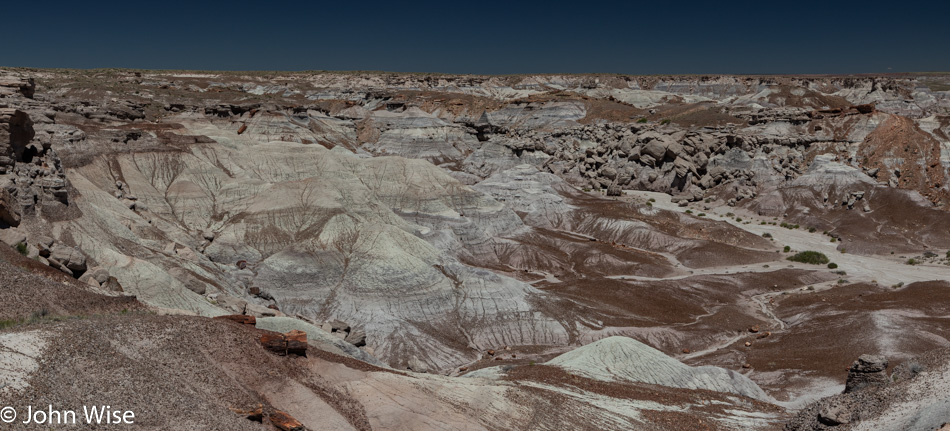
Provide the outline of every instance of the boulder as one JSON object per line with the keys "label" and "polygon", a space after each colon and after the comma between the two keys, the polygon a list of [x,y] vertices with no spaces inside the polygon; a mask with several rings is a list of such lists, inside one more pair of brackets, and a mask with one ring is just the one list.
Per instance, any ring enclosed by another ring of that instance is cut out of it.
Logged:
{"label": "boulder", "polygon": [[99,288],[100,284],[88,271],[78,278],[78,282],[84,283],[92,287]]}
{"label": "boulder", "polygon": [[819,410],[818,419],[823,424],[831,426],[834,426],[851,423],[852,419],[852,414],[851,409],[846,406],[843,402],[831,400],[833,401],[824,401]]}
{"label": "boulder", "polygon": [[123,292],[123,288],[119,282],[114,276],[109,276],[106,282],[102,283],[100,287],[105,290],[115,292]]}
{"label": "boulder", "polygon": [[650,156],[654,160],[659,161],[663,159],[667,151],[667,146],[666,148],[665,142],[658,139],[652,140],[643,147],[640,152],[641,158],[644,156]]}
{"label": "boulder", "polygon": [[14,248],[18,244],[25,243],[27,239],[27,235],[22,231],[18,229],[14,228],[9,228],[0,230],[0,241]]}
{"label": "boulder", "polygon": [[364,330],[352,330],[345,338],[344,340],[349,343],[357,347],[361,347],[366,345],[366,334]]}
{"label": "boulder", "polygon": [[33,78],[21,78],[10,76],[3,77],[0,77],[0,95],[13,95],[18,93],[27,98],[33,98],[35,91],[35,82]]}
{"label": "boulder", "polygon": [[681,157],[677,157],[674,161],[674,169],[676,173],[676,176],[681,178],[686,176],[690,171],[695,171],[695,167],[687,160]]}
{"label": "boulder", "polygon": [[336,332],[340,331],[345,332],[349,332],[351,328],[350,329],[350,325],[345,322],[339,320],[335,320],[328,322],[332,328],[331,332]]}
{"label": "boulder", "polygon": [[622,187],[616,182],[612,182],[608,187],[606,191],[606,195],[609,196],[621,196],[622,194]]}
{"label": "boulder", "polygon": [[96,266],[98,267],[94,267],[87,272],[93,277],[94,277],[99,284],[104,284],[109,280],[110,276],[109,272],[104,268]]}
{"label": "boulder", "polygon": [[10,226],[18,226],[20,222],[21,214],[20,216],[19,206],[16,200],[7,189],[0,189],[0,223]]}
{"label": "boulder", "polygon": [[73,277],[73,271],[68,268],[60,261],[51,257],[48,260],[48,265],[53,268],[61,271]]}
{"label": "boulder", "polygon": [[52,247],[50,261],[55,260],[59,262],[64,266],[72,271],[81,272],[87,270],[85,257],[78,249],[61,244],[57,244]]}

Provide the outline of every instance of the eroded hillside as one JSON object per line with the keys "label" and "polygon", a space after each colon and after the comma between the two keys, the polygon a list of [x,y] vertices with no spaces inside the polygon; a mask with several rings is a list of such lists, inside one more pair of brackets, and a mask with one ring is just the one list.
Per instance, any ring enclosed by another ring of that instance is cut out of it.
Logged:
{"label": "eroded hillside", "polygon": [[[162,314],[256,316],[259,327],[305,330],[318,350],[337,356],[286,365],[297,390],[262,379],[232,402],[286,410],[316,430],[301,404],[316,396],[352,428],[439,428],[439,422],[489,428],[557,428],[561,421],[598,427],[648,426],[662,429],[703,418],[708,428],[773,428],[795,409],[844,387],[844,368],[862,353],[881,354],[897,363],[947,345],[950,266],[950,98],[943,75],[861,77],[650,77],[550,75],[497,77],[355,73],[249,73],[15,70],[0,78],[0,237],[39,271],[85,290]],[[94,335],[97,325],[121,325],[147,339],[159,327],[191,333],[208,319],[118,316],[110,307],[102,318],[73,329],[68,322],[20,333],[55,343],[71,331]],[[418,406],[371,406],[372,390],[418,397]],[[452,406],[453,416],[428,422],[426,397]],[[822,252],[830,261],[815,265],[786,259],[805,250]],[[708,396],[730,407],[698,414],[697,397]],[[235,341],[213,354],[240,356],[250,348]],[[491,400],[493,414],[479,418],[475,398]],[[228,375],[253,375],[263,356]],[[130,345],[121,330],[97,342]],[[360,369],[360,378],[326,377],[344,369]],[[155,354],[131,343],[130,359]],[[19,319],[35,310],[19,306],[6,317]],[[557,416],[540,414],[556,403],[568,403]],[[82,313],[84,309],[65,307],[58,314]],[[314,385],[308,372],[330,381]],[[221,335],[233,329],[214,320]],[[22,299],[36,309],[51,306]]]}

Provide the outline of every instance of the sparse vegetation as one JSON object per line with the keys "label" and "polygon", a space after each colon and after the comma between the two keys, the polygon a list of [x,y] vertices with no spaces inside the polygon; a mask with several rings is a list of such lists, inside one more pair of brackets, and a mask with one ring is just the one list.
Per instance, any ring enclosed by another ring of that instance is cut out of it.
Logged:
{"label": "sparse vegetation", "polygon": [[823,265],[829,263],[829,258],[822,253],[815,251],[803,251],[787,258],[788,260],[796,262],[808,264]]}
{"label": "sparse vegetation", "polygon": [[688,210],[685,211],[686,214],[692,214],[693,212],[693,211],[688,209]]}
{"label": "sparse vegetation", "polygon": [[662,125],[667,125],[671,123],[671,119],[664,119],[659,123]]}
{"label": "sparse vegetation", "polygon": [[27,246],[26,244],[21,242],[21,243],[16,244],[15,249],[22,255],[26,256],[28,253]]}
{"label": "sparse vegetation", "polygon": [[783,251],[787,253],[791,251],[791,250],[790,246],[786,245],[785,247],[784,245]]}
{"label": "sparse vegetation", "polygon": [[648,122],[647,118],[642,117],[637,120],[637,123],[643,124]]}
{"label": "sparse vegetation", "polygon": [[771,239],[772,237],[773,236],[769,233],[763,233],[762,236],[763,238],[767,238]]}
{"label": "sparse vegetation", "polygon": [[813,233],[816,232],[816,228],[812,227],[808,229],[809,233]]}
{"label": "sparse vegetation", "polygon": [[909,258],[905,263],[908,265],[916,265],[920,262],[913,258]]}
{"label": "sparse vegetation", "polygon": [[838,268],[838,265],[836,263],[832,262],[830,263],[828,263],[827,267],[830,269],[834,269]]}

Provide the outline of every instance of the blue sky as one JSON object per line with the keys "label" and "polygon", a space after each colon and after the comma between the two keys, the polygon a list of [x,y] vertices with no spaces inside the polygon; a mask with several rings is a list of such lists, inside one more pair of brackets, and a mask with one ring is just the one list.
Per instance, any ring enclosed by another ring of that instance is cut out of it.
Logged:
{"label": "blue sky", "polygon": [[856,73],[950,71],[950,2],[845,2],[823,1],[770,2],[662,1],[513,2],[493,1],[467,2],[288,1],[164,2],[127,0],[123,1],[55,1],[20,3],[15,13],[6,13],[0,34],[7,48],[0,54],[1,66],[88,68],[111,67],[162,69],[259,70],[368,70],[488,74],[541,73],[704,74],[728,73],[747,74]]}

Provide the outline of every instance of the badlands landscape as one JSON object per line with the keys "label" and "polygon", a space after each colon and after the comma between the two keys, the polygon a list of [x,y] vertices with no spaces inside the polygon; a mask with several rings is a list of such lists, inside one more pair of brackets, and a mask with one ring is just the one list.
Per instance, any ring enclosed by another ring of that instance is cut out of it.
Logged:
{"label": "badlands landscape", "polygon": [[[701,430],[936,430],[950,421],[950,74],[803,76],[441,75],[347,72],[229,72],[4,68],[0,75],[0,405],[13,407],[106,405],[135,412],[135,424],[143,429],[299,430],[586,429]],[[10,429],[42,429],[16,421]]]}

